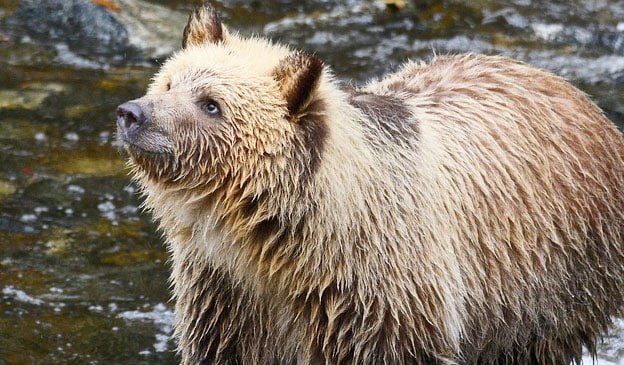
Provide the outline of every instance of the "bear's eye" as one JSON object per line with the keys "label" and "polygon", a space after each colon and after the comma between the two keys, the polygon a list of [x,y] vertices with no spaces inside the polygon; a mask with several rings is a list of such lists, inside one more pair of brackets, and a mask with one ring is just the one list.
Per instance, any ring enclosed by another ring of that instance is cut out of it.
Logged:
{"label": "bear's eye", "polygon": [[171,82],[169,81],[166,85],[165,87],[166,91],[169,91],[171,87]]}
{"label": "bear's eye", "polygon": [[210,115],[216,115],[220,113],[220,110],[218,104],[212,100],[207,100],[201,104],[201,109],[206,113]]}

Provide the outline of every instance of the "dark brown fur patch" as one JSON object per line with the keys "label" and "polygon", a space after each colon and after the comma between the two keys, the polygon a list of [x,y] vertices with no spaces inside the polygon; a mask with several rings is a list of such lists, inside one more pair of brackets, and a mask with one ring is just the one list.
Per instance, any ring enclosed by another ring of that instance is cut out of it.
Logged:
{"label": "dark brown fur patch", "polygon": [[375,131],[379,131],[385,139],[395,143],[405,143],[411,140],[417,140],[419,133],[418,124],[413,118],[412,114],[403,101],[396,97],[385,95],[380,95],[362,92],[354,90],[347,90],[350,94],[349,102],[354,106],[362,111],[368,118],[363,124],[372,133],[369,140],[379,142],[379,135]]}
{"label": "dark brown fur patch", "polygon": [[320,163],[326,140],[328,136],[328,128],[326,122],[324,101],[315,94],[321,78],[324,66],[323,62],[315,56],[300,51],[292,54],[282,60],[274,72],[274,78],[279,84],[281,93],[287,103],[288,117],[296,126],[298,136],[304,149],[301,170],[301,180],[304,184],[316,171]]}
{"label": "dark brown fur patch", "polygon": [[280,84],[282,94],[287,102],[288,112],[291,117],[297,117],[306,107],[308,103],[312,100],[314,92],[318,86],[324,65],[322,61],[317,57],[303,52],[297,52],[290,55],[281,61],[274,73],[274,77]]}
{"label": "dark brown fur patch", "polygon": [[223,39],[223,27],[220,19],[214,7],[207,0],[203,5],[196,8],[191,14],[183,32],[183,39],[182,44],[184,49],[189,45],[197,45],[207,41],[214,43],[221,42]]}
{"label": "dark brown fur patch", "polygon": [[[189,277],[197,276],[202,278],[202,282],[197,282],[193,288],[195,296],[191,298],[179,298],[178,307],[183,307],[185,315],[190,315],[193,320],[188,322],[186,330],[194,335],[187,339],[188,343],[183,343],[188,358],[187,363],[200,364],[219,364],[240,363],[240,355],[237,351],[237,338],[227,331],[227,324],[234,322],[246,323],[247,318],[236,313],[239,308],[236,303],[243,295],[237,285],[231,282],[221,270],[208,266],[201,268],[199,273],[193,263],[189,263],[185,273]],[[196,346],[187,346],[195,341]]]}
{"label": "dark brown fur patch", "polygon": [[241,210],[244,218],[248,219],[253,217],[257,213],[261,206],[265,201],[266,197],[266,193],[262,193],[264,194],[254,196],[250,198],[246,199],[242,206]]}
{"label": "dark brown fur patch", "polygon": [[326,118],[324,114],[325,108],[325,103],[321,100],[314,100],[308,107],[305,115],[302,116],[297,123],[297,129],[305,150],[308,154],[308,160],[302,171],[301,182],[306,182],[317,171],[322,159],[322,156],[329,133]]}
{"label": "dark brown fur patch", "polygon": [[284,230],[277,217],[272,216],[265,219],[257,224],[252,234],[255,239],[259,242],[265,242],[271,237],[275,235]]}

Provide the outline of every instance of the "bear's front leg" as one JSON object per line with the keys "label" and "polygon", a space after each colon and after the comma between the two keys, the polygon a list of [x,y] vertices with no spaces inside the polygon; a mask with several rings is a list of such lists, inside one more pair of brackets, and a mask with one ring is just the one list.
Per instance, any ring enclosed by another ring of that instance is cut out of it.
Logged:
{"label": "bear's front leg", "polygon": [[261,321],[263,310],[252,304],[248,294],[237,284],[233,283],[229,276],[220,269],[208,264],[198,267],[197,262],[175,265],[179,275],[173,277],[176,302],[175,334],[178,339],[183,365],[211,364],[222,364],[261,363],[274,362],[274,359],[267,359],[261,354],[266,352],[265,346],[267,340],[266,327]]}

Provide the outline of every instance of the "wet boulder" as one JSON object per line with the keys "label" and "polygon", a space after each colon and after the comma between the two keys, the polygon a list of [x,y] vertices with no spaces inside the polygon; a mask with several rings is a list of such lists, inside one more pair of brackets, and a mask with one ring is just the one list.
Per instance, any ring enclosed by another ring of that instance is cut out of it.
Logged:
{"label": "wet boulder", "polygon": [[[180,39],[180,30],[186,22],[186,15],[156,4],[151,4],[141,0],[22,0],[14,13],[9,16],[8,23],[13,32],[12,37],[18,41],[35,43],[50,46],[58,53],[57,62],[64,63],[74,63],[86,65],[97,65],[133,61],[140,61],[165,57],[179,47]],[[84,62],[76,62],[77,58]]]}
{"label": "wet boulder", "polygon": [[23,0],[14,15],[12,21],[22,28],[26,34],[36,41],[51,43],[65,43],[73,52],[87,57],[92,55],[97,57],[118,55],[128,51],[131,47],[127,30],[113,15],[110,10],[89,0]]}

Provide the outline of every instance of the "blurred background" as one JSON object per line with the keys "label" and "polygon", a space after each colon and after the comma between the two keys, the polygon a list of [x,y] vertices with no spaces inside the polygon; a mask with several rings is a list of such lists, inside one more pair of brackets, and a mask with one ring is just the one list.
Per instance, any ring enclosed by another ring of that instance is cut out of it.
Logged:
{"label": "blurred background", "polygon": [[[115,143],[114,110],[119,103],[142,95],[151,76],[167,56],[180,47],[182,30],[193,4],[186,0],[0,0],[0,365],[31,364],[176,364],[174,345],[169,339],[173,314],[169,298],[167,254],[150,218],[140,212],[140,199],[124,168],[125,157]],[[294,0],[262,1],[226,0],[214,3],[229,26],[246,34],[255,33],[317,53],[331,65],[340,80],[357,84],[392,70],[408,58],[429,60],[432,55],[467,52],[508,55],[556,72],[587,92],[619,126],[624,126],[624,0],[339,0]],[[612,335],[600,346],[599,364],[624,364],[624,321],[617,319]]]}

